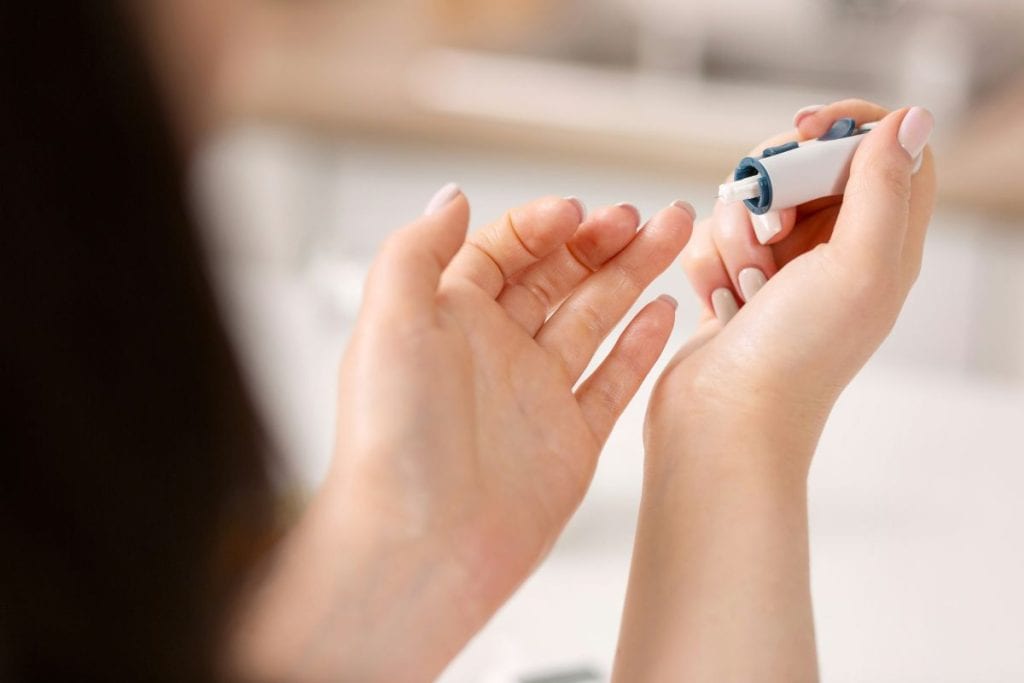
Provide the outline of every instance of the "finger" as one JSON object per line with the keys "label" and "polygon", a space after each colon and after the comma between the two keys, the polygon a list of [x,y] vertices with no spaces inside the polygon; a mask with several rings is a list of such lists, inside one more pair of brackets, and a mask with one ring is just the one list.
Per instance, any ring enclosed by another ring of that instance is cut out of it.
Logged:
{"label": "finger", "polygon": [[681,262],[684,271],[699,300],[703,302],[706,314],[718,318],[723,324],[729,321],[738,310],[738,305],[729,274],[716,248],[712,234],[716,217],[701,222],[697,225],[691,238],[682,253]]}
{"label": "finger", "polygon": [[925,147],[920,169],[913,177],[911,183],[911,196],[907,234],[904,244],[902,259],[902,265],[907,286],[913,284],[920,271],[926,234],[935,202],[936,190],[936,177],[934,159],[929,147]]}
{"label": "finger", "polygon": [[644,380],[663,351],[673,328],[677,303],[670,297],[663,295],[642,309],[628,325],[607,357],[579,388],[576,395],[583,417],[600,443],[604,443],[617,420]]}
{"label": "finger", "polygon": [[640,212],[631,204],[620,204],[598,210],[580,225],[573,237],[563,246],[558,248],[539,262],[527,268],[508,282],[497,299],[510,318],[519,323],[530,336],[534,336],[552,310],[579,284],[627,245],[635,235],[640,219]]}
{"label": "finger", "polygon": [[500,293],[507,279],[546,256],[567,241],[577,229],[584,218],[585,209],[579,199],[547,197],[507,212],[497,221],[470,236],[444,273],[444,279],[462,279],[473,283],[494,298]]}
{"label": "finger", "polygon": [[847,99],[832,103],[798,118],[796,122],[798,132],[801,139],[817,138],[825,134],[836,120],[848,117],[853,118],[858,126],[883,119],[890,111],[874,103],[859,99]]}
{"label": "finger", "polygon": [[797,207],[788,207],[777,210],[773,210],[763,214],[750,214],[750,220],[753,235],[759,243],[766,245],[779,243],[790,235],[796,224]]}
{"label": "finger", "polygon": [[710,231],[713,243],[727,272],[735,292],[738,292],[743,302],[748,302],[777,270],[776,264],[771,247],[763,245],[755,237],[751,225],[750,214],[742,204],[723,204],[716,208]]}
{"label": "finger", "polygon": [[922,151],[933,128],[933,118],[927,110],[915,107],[894,112],[883,119],[875,129],[868,133],[854,156],[842,206],[836,222],[831,243],[857,267],[871,270],[899,263],[908,229],[912,173],[916,158]]}
{"label": "finger", "polygon": [[469,203],[456,184],[448,184],[439,190],[429,204],[423,216],[393,234],[388,238],[374,262],[367,279],[366,294],[367,308],[391,313],[399,316],[415,311],[431,310],[441,274],[465,241],[469,217]]}
{"label": "finger", "polygon": [[667,268],[683,248],[692,230],[692,213],[676,203],[660,212],[639,232],[626,248],[590,277],[564,302],[535,336],[539,344],[560,359],[569,378],[574,382],[578,379],[599,345],[655,277]]}

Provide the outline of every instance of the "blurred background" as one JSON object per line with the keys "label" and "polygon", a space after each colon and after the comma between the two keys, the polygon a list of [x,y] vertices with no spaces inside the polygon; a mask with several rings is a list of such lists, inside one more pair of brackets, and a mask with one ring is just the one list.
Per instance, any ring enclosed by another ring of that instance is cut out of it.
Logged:
{"label": "blurred background", "polygon": [[[253,387],[289,466],[282,476],[289,495],[300,501],[318,483],[331,454],[336,366],[359,304],[362,279],[376,248],[389,231],[416,217],[431,194],[447,180],[459,181],[471,200],[476,224],[540,194],[576,194],[591,206],[630,200],[647,215],[679,197],[708,214],[719,182],[755,142],[789,127],[794,111],[806,105],[859,96],[892,107],[921,104],[935,112],[940,202],[930,234],[923,273],[891,338],[839,402],[822,442],[811,479],[812,569],[822,673],[827,681],[1024,681],[1024,444],[1024,177],[1017,161],[1024,149],[1024,3],[1014,0],[777,0],[771,3],[650,0],[250,0],[231,4],[231,34],[216,84],[216,134],[204,144],[193,169],[196,202],[206,219],[214,265]],[[604,681],[610,669],[626,580],[641,479],[641,429],[648,382],[613,434],[588,497],[550,557],[444,675],[444,682]],[[681,300],[672,349],[693,329],[699,308],[676,267],[659,279],[645,300],[666,291]]]}

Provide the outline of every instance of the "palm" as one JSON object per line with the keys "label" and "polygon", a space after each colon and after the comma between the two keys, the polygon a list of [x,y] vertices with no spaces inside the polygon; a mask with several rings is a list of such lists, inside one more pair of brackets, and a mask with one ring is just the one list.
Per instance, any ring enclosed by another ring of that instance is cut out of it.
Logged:
{"label": "palm", "polygon": [[[370,283],[367,306],[343,366],[341,394],[353,396],[339,417],[340,451],[371,453],[373,457],[339,455],[341,474],[365,488],[390,491],[384,497],[390,515],[397,507],[407,526],[442,535],[474,576],[487,576],[486,600],[500,599],[522,580],[555,538],[585,493],[601,448],[617,418],[662,350],[672,326],[673,307],[663,301],[648,305],[626,329],[615,348],[593,374],[573,390],[598,347],[651,280],[673,261],[688,237],[691,220],[685,209],[667,208],[638,233],[635,209],[609,206],[581,225],[576,207],[566,200],[548,199],[526,206],[471,237],[446,264],[418,261],[422,254],[389,254],[387,248]],[[466,217],[465,199],[439,218],[457,225],[426,224],[446,240]],[[378,298],[407,312],[393,325],[374,317]],[[419,270],[435,270],[432,289],[424,292]],[[423,248],[426,237],[418,234],[416,247]],[[402,281],[416,276],[415,289]]]}
{"label": "palm", "polygon": [[820,244],[826,243],[830,239],[841,204],[840,198],[829,198],[824,200],[798,208],[796,222],[793,230],[786,238],[771,246],[777,266],[781,267]]}
{"label": "palm", "polygon": [[462,387],[475,409],[474,419],[466,424],[475,431],[477,450],[474,454],[482,479],[480,484],[494,513],[511,520],[517,519],[532,528],[544,530],[543,536],[559,528],[584,495],[605,437],[589,424],[573,391],[573,381],[557,358],[526,333],[494,300],[485,300],[482,294],[453,305],[452,317],[458,320],[463,348],[463,361],[471,366],[472,380]]}
{"label": "palm", "polygon": [[[800,391],[796,378],[807,377],[820,384],[826,382],[840,386],[848,377],[832,378],[808,364],[808,358],[827,357],[833,361],[844,355],[850,356],[847,366],[856,368],[865,360],[854,352],[863,345],[853,343],[866,333],[880,339],[886,330],[868,329],[851,306],[837,306],[837,298],[844,295],[844,288],[837,285],[841,275],[834,271],[825,287],[819,283],[824,270],[835,271],[835,257],[830,242],[842,204],[841,197],[820,199],[797,208],[793,227],[784,238],[765,247],[779,269],[752,301],[744,304],[765,311],[760,315],[739,315],[724,327],[710,308],[706,308],[699,328],[668,365],[662,380],[668,393],[678,384],[689,385],[699,373],[737,377],[729,386],[734,395],[746,391],[754,396],[764,386],[787,386],[795,393]],[[836,343],[835,338],[845,339],[851,344]],[[651,410],[655,412],[659,402],[653,401]]]}

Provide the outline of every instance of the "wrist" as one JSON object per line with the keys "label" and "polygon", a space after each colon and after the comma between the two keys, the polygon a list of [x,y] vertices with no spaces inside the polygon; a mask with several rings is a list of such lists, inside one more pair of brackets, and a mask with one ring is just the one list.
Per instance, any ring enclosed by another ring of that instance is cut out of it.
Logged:
{"label": "wrist", "polygon": [[646,466],[649,473],[685,466],[701,476],[714,476],[806,479],[810,462],[832,406],[832,400],[814,400],[798,401],[764,386],[755,386],[738,383],[666,376],[659,383],[652,397],[645,425]]}
{"label": "wrist", "polygon": [[[813,680],[813,629],[810,615],[807,535],[806,450],[796,453],[766,445],[764,438],[748,439],[723,423],[696,436],[649,448],[620,652],[641,652],[641,657],[621,657],[616,664],[617,680],[754,680]],[[765,641],[763,624],[771,624],[772,635],[786,633],[786,637]],[[810,661],[808,668],[796,671],[780,665]],[[674,634],[669,645],[664,633]],[[735,652],[746,653],[736,661]]]}
{"label": "wrist", "polygon": [[232,666],[242,680],[339,680],[400,681],[421,679],[426,671],[437,675],[466,640],[469,618],[458,610],[459,568],[445,558],[440,544],[417,534],[397,535],[393,528],[379,534],[378,530],[387,522],[349,507],[340,492],[326,488],[317,495],[296,527],[286,536],[242,609],[237,625]]}

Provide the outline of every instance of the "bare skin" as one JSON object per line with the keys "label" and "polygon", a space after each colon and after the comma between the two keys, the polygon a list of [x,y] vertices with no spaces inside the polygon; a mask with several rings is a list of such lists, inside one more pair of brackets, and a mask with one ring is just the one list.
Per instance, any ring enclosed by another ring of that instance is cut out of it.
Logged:
{"label": "bare skin", "polygon": [[[608,432],[665,345],[675,315],[671,299],[658,299],[642,309],[596,372],[576,385],[599,343],[655,276],[671,263],[691,234],[692,215],[677,205],[661,211],[639,234],[633,209],[604,207],[581,225],[573,202],[550,198],[520,208],[467,240],[468,202],[458,193],[445,206],[396,233],[375,263],[358,327],[341,367],[338,442],[331,474],[298,525],[284,539],[238,615],[225,665],[229,677],[247,680],[418,681],[434,678],[541,560],[584,495]],[[783,213],[782,230],[766,244],[759,243],[741,206],[718,206],[710,219],[696,226],[683,266],[707,310],[693,339],[679,351],[658,384],[647,415],[644,496],[616,666],[615,680],[807,681],[817,678],[808,578],[806,475],[818,438],[835,398],[887,335],[917,274],[936,185],[930,154],[912,179],[908,155],[896,142],[903,111],[894,113],[861,148],[845,198],[827,198]],[[242,4],[175,0],[138,13],[184,149],[192,148],[215,124],[218,83],[243,14]],[[841,115],[874,121],[888,113],[869,103],[845,100],[804,115],[793,130],[763,144],[816,137]],[[726,325],[715,317],[712,293],[726,289],[740,312]],[[741,274],[753,267],[769,281],[755,293]]]}
{"label": "bare skin", "polygon": [[[836,117],[853,116],[860,122],[884,119],[862,144],[855,158],[845,198],[820,201],[787,214],[783,230],[766,247],[754,241],[748,219],[731,207],[718,205],[712,218],[698,225],[683,257],[684,268],[707,307],[697,334],[673,359],[654,392],[647,414],[645,483],[614,681],[814,681],[817,675],[808,568],[806,478],[817,441],[837,396],[888,334],[919,271],[924,238],[934,200],[935,174],[929,151],[919,172],[912,176],[913,160],[902,144],[909,135],[900,125],[930,131],[930,114],[903,110],[890,114],[870,103],[846,100],[803,119],[789,139],[819,136]],[[729,286],[741,302],[737,272],[753,264],[771,277],[724,327],[711,308],[710,292]],[[732,229],[746,219],[746,230]]]}
{"label": "bare skin", "polygon": [[[609,206],[581,225],[575,204],[551,197],[517,209],[465,241],[468,205],[459,192],[445,206],[397,233],[384,248],[371,273],[365,305],[341,371],[338,446],[333,471],[299,526],[288,536],[239,620],[232,666],[249,680],[429,680],[436,676],[542,559],[584,494],[603,443],[619,414],[661,351],[672,324],[674,305],[660,298],[643,309],[593,376],[573,389],[601,340],[690,237],[692,215],[678,205],[665,209],[637,234],[634,210]],[[844,202],[827,201],[792,212],[773,244],[757,246],[772,278],[725,327],[709,308],[695,337],[678,353],[660,380],[648,411],[644,495],[615,675],[616,680],[815,680],[817,676],[808,576],[806,476],[818,437],[835,398],[887,334],[917,273],[935,188],[930,156],[916,177],[897,133],[907,111],[892,113],[860,147]],[[683,262],[698,293],[730,277],[727,239],[714,240],[723,207],[698,227]],[[868,103],[842,102],[800,123],[802,136],[841,114],[872,120],[885,114]]]}
{"label": "bare skin", "polygon": [[573,390],[600,343],[648,285],[681,252],[693,225],[690,211],[673,204],[637,232],[638,215],[632,207],[606,207],[581,224],[577,206],[565,199],[546,198],[513,211],[465,241],[469,204],[460,192],[444,207],[401,230],[389,240],[372,268],[363,309],[340,373],[337,451],[331,473],[300,526],[290,535],[240,623],[238,661],[245,678],[275,680],[430,681],[541,561],[586,491],[602,447],[614,423],[662,351],[674,322],[674,301],[660,297],[641,310],[597,369]]}

